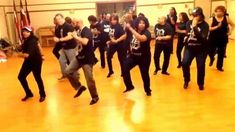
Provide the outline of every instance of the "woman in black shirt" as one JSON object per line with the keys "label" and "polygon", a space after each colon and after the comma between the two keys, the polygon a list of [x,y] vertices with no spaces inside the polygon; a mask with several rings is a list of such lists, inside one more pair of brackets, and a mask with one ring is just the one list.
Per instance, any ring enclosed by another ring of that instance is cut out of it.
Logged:
{"label": "woman in black shirt", "polygon": [[[175,8],[173,7],[171,7],[168,15],[167,16],[167,23],[170,24],[171,28],[172,27],[174,33],[172,37],[174,37],[175,33],[175,27],[177,20],[177,13]],[[173,38],[171,41],[171,53],[173,53]]]}
{"label": "woman in black shirt", "polygon": [[131,80],[130,74],[130,70],[134,68],[134,67],[138,65],[141,73],[142,79],[144,83],[144,88],[147,96],[151,96],[150,82],[149,71],[150,64],[151,60],[150,43],[151,39],[151,34],[148,30],[149,24],[148,20],[144,17],[139,17],[136,19],[135,28],[135,29],[130,26],[132,25],[128,24],[125,26],[131,31],[132,35],[132,37],[130,47],[130,52],[125,61],[124,68],[123,77],[126,88],[125,92],[123,93],[128,92],[134,89],[134,87]]}
{"label": "woman in black shirt", "polygon": [[39,101],[42,102],[45,100],[46,96],[43,83],[41,76],[41,72],[43,59],[42,51],[40,46],[38,42],[38,38],[34,36],[31,27],[25,27],[22,29],[22,33],[24,40],[24,41],[22,45],[22,53],[19,54],[20,57],[24,58],[24,61],[19,74],[18,77],[18,78],[26,93],[26,96],[21,100],[24,101],[25,101],[32,97],[33,97],[33,93],[31,91],[29,87],[26,79],[30,72],[32,72],[37,83],[39,90],[40,97]]}
{"label": "woman in black shirt", "polygon": [[[220,71],[224,71],[223,68],[223,64],[226,47],[226,46],[228,42],[228,38],[229,32],[231,32],[233,30],[234,25],[233,23],[226,14],[226,10],[224,6],[217,6],[215,10],[215,16],[211,19],[210,26],[210,33],[209,38],[210,46],[209,50],[210,62],[209,66],[212,66],[215,58],[214,57],[216,53],[216,49],[218,54],[217,59],[217,69]],[[232,28],[232,30],[229,31],[228,26],[230,25]]]}
{"label": "woman in black shirt", "polygon": [[188,16],[185,12],[181,12],[179,15],[179,19],[180,23],[179,21],[177,28],[176,26],[176,31],[178,34],[178,40],[176,53],[177,53],[178,64],[177,68],[181,68],[182,64],[181,65],[182,61],[181,63],[182,60],[181,57],[182,59],[181,55],[184,45],[184,39],[186,35],[186,25],[189,20]]}
{"label": "woman in black shirt", "polygon": [[166,18],[167,17],[164,16],[160,17],[158,21],[159,21],[158,24],[156,24],[154,29],[156,37],[155,50],[154,57],[155,65],[155,69],[154,74],[155,76],[160,69],[160,56],[163,51],[164,53],[164,60],[162,68],[162,74],[169,75],[169,73],[167,71],[169,65],[171,50],[171,40],[173,39],[172,37],[174,33],[171,27],[167,22],[166,24]]}
{"label": "woman in black shirt", "polygon": [[186,45],[185,47],[184,54],[183,58],[182,65],[184,80],[184,88],[187,89],[190,81],[190,66],[194,58],[196,58],[197,68],[197,82],[200,90],[204,90],[205,67],[206,58],[207,54],[208,44],[207,39],[209,31],[209,26],[205,20],[205,16],[204,16],[202,8],[198,7],[196,7],[193,11],[193,20],[190,20],[187,24],[186,26],[187,36],[185,40]]}
{"label": "woman in black shirt", "polygon": [[126,56],[124,44],[124,40],[126,39],[126,35],[124,30],[122,26],[119,23],[119,19],[117,15],[112,15],[110,19],[111,27],[110,26],[109,37],[109,41],[107,41],[108,48],[107,53],[107,59],[109,70],[109,72],[107,76],[108,78],[114,73],[113,71],[112,64],[112,60],[113,56],[115,53],[116,51],[118,54],[118,58],[120,63],[121,71],[121,75],[123,75],[123,62]]}

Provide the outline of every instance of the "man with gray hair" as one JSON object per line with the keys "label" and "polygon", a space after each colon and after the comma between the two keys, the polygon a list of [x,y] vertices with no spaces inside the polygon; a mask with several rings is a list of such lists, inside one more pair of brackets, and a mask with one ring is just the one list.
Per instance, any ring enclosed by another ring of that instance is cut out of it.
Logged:
{"label": "man with gray hair", "polygon": [[73,97],[75,98],[79,96],[86,90],[85,86],[81,85],[80,81],[78,79],[76,72],[81,68],[83,69],[87,84],[88,88],[92,98],[90,105],[92,105],[98,102],[99,99],[96,87],[95,81],[93,77],[93,66],[96,62],[95,61],[95,57],[93,49],[93,37],[92,33],[88,27],[84,26],[83,21],[80,19],[74,19],[73,22],[73,24],[78,31],[74,31],[71,35],[76,41],[78,46],[78,49],[76,57],[71,61],[69,65],[66,69],[65,72],[71,84],[77,91],[76,95]]}

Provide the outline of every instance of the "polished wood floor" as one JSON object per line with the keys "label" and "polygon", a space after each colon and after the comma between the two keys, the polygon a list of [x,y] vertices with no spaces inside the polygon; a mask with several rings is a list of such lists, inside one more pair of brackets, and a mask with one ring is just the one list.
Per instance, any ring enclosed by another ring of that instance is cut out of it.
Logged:
{"label": "polished wood floor", "polygon": [[[217,71],[215,67],[208,67],[209,59],[207,62],[205,91],[199,91],[196,82],[196,66],[194,61],[191,68],[192,78],[188,91],[182,88],[183,83],[182,70],[176,68],[177,64],[176,55],[172,55],[169,70],[171,76],[165,76],[160,74],[156,76],[153,75],[154,67],[152,59],[150,72],[151,78],[152,97],[146,97],[143,89],[142,82],[138,68],[132,69],[131,75],[136,89],[128,94],[123,94],[124,86],[122,78],[120,76],[120,70],[116,55],[113,60],[115,72],[114,76],[108,79],[106,77],[108,69],[101,69],[99,64],[94,67],[94,73],[97,86],[100,97],[100,101],[94,106],[89,106],[90,98],[88,90],[80,97],[76,99],[72,98],[75,93],[67,80],[59,81],[56,79],[61,76],[58,62],[51,53],[52,48],[45,48],[46,58],[43,66],[43,70],[42,74],[47,95],[46,101],[42,103],[38,102],[39,97],[36,83],[31,74],[28,78],[30,87],[33,91],[35,96],[27,102],[21,102],[20,100],[24,95],[23,90],[17,78],[18,73],[22,63],[22,59],[13,56],[5,63],[0,63],[0,132],[70,132],[74,131],[87,132],[158,132],[234,132],[235,128],[235,83],[234,79],[235,75],[235,51],[235,41],[231,41],[228,47],[228,56],[225,60],[224,72]],[[86,85],[82,70],[81,69],[81,80]]]}

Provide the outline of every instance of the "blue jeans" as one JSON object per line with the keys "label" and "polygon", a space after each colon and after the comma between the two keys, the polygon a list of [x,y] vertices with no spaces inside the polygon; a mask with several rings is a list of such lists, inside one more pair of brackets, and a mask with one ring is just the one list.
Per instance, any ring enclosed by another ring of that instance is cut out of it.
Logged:
{"label": "blue jeans", "polygon": [[190,47],[186,46],[184,52],[184,54],[182,64],[184,80],[186,82],[190,82],[190,66],[194,58],[196,58],[197,68],[197,84],[200,85],[204,85],[205,71],[205,64],[207,55],[207,51],[203,48],[200,49],[202,50],[195,50],[192,48],[188,48]]}

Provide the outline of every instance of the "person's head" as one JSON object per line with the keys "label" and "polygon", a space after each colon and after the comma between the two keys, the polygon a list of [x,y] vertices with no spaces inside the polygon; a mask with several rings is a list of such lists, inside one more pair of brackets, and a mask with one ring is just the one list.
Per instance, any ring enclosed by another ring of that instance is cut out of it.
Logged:
{"label": "person's head", "polygon": [[171,7],[169,11],[169,14],[172,16],[176,16],[177,14],[175,7]]}
{"label": "person's head", "polygon": [[55,15],[55,19],[57,24],[61,26],[62,25],[65,23],[65,20],[63,15],[59,13]]}
{"label": "person's head", "polygon": [[106,14],[105,17],[106,21],[110,21],[111,14]]}
{"label": "person's head", "polygon": [[135,29],[138,29],[136,30],[141,32],[149,28],[149,22],[147,18],[145,17],[138,17],[136,20],[135,25]]}
{"label": "person's head", "polygon": [[133,14],[135,15],[132,15],[132,19],[134,20],[137,19],[137,15]]}
{"label": "person's head", "polygon": [[192,13],[192,9],[190,9],[192,8],[188,9],[188,15],[190,16],[194,15]]}
{"label": "person's head", "polygon": [[66,23],[71,24],[72,24],[72,19],[70,17],[66,17],[65,20]]}
{"label": "person's head", "polygon": [[197,7],[193,9],[192,12],[193,18],[198,20],[199,21],[203,21],[205,18],[203,11],[201,7]]}
{"label": "person's head", "polygon": [[140,13],[139,12],[138,17],[144,17],[146,16],[142,13]]}
{"label": "person's head", "polygon": [[28,38],[32,35],[33,35],[33,31],[32,27],[28,26],[26,26],[22,28],[22,33],[23,39],[27,39]]}
{"label": "person's head", "polygon": [[119,23],[119,19],[118,15],[113,14],[110,18],[111,25],[115,25]]}
{"label": "person's head", "polygon": [[57,25],[56,17],[54,17],[53,20],[54,25],[57,26],[58,24]]}
{"label": "person's head", "polygon": [[214,14],[215,12],[215,16],[219,17],[223,17],[226,13],[226,8],[223,6],[217,6],[215,9]]}
{"label": "person's head", "polygon": [[158,23],[161,25],[165,25],[166,23],[166,16],[160,16],[158,19]]}
{"label": "person's head", "polygon": [[81,30],[83,28],[84,24],[83,25],[83,20],[78,18],[74,18],[73,21],[73,27],[74,25],[75,29],[77,29]]}
{"label": "person's head", "polygon": [[134,19],[132,17],[133,15],[129,13],[126,13],[124,17],[124,21],[127,22],[127,23],[132,21]]}
{"label": "person's head", "polygon": [[179,14],[179,21],[185,23],[190,20],[189,19],[189,18],[187,14],[188,13],[182,12]]}
{"label": "person's head", "polygon": [[98,21],[96,17],[94,15],[90,15],[88,18],[89,23],[92,25],[93,25]]}

